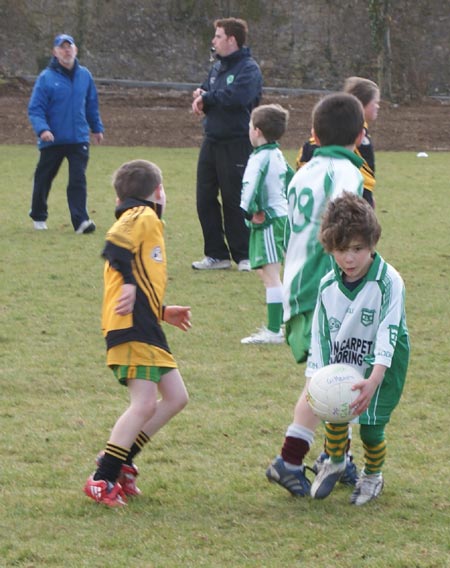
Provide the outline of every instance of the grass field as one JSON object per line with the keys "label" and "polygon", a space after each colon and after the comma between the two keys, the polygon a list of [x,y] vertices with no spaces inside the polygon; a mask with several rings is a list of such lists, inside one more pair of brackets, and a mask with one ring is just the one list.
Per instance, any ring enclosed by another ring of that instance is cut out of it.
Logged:
{"label": "grass field", "polygon": [[[1,298],[0,501],[0,566],[36,567],[143,568],[177,567],[438,568],[449,566],[449,398],[450,244],[448,192],[450,153],[431,153],[428,159],[419,159],[412,153],[377,153],[377,211],[384,231],[378,251],[402,273],[407,287],[407,312],[412,344],[412,359],[404,396],[387,430],[389,446],[385,472],[386,488],[381,498],[363,508],[349,506],[349,490],[339,486],[327,500],[293,499],[287,492],[266,482],[264,472],[269,461],[278,453],[303,381],[304,365],[296,366],[287,346],[242,346],[239,340],[265,321],[264,293],[256,275],[231,271],[198,273],[191,270],[191,261],[202,257],[202,240],[195,210],[196,149],[93,148],[89,171],[89,212],[99,228],[95,234],[76,236],[71,228],[65,197],[66,169],[59,174],[50,197],[48,231],[34,232],[28,215],[32,177],[38,153],[32,146],[2,146],[1,151]],[[94,504],[83,495],[82,486],[94,467],[95,454],[103,447],[114,421],[127,405],[127,390],[116,384],[104,361],[104,345],[100,330],[103,263],[100,258],[105,232],[113,222],[114,198],[109,176],[123,162],[137,157],[153,160],[163,168],[168,199],[166,234],[170,273],[167,302],[192,305],[193,328],[187,335],[167,325],[166,332],[191,396],[187,409],[154,438],[139,459],[141,496],[123,510],[111,510]],[[353,448],[358,464],[363,460],[356,427]],[[310,463],[321,449],[322,432],[319,428]],[[294,151],[285,154],[293,164]]]}

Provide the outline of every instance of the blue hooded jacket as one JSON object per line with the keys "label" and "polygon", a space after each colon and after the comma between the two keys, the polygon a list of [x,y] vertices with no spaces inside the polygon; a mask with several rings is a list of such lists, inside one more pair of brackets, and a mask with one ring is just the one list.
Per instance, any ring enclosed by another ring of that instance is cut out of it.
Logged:
{"label": "blue hooded jacket", "polygon": [[254,107],[258,106],[262,92],[262,76],[259,66],[252,57],[248,47],[243,47],[224,58],[219,56],[212,67],[206,80],[201,87],[206,91],[202,96],[205,115],[203,123],[206,138],[217,141],[241,138],[248,138],[248,134],[250,115]]}
{"label": "blue hooded jacket", "polygon": [[[90,137],[90,130],[95,133],[103,132],[104,128],[100,117],[97,91],[91,73],[76,60],[71,73],[65,72],[54,56],[49,65],[39,76],[34,86],[28,108],[28,115],[32,126],[38,138],[39,149],[50,146],[66,144],[89,143]],[[51,131],[54,136],[54,142],[44,142],[38,136],[45,130]]]}

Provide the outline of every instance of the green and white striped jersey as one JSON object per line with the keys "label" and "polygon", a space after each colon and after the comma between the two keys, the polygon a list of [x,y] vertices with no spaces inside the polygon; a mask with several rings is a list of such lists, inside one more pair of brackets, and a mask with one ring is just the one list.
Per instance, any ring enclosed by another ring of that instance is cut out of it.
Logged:
{"label": "green and white striped jersey", "polygon": [[341,146],[329,146],[316,149],[312,160],[298,170],[288,187],[288,216],[290,227],[290,235],[286,254],[283,282],[284,322],[301,313],[312,312],[315,306],[320,280],[331,269],[331,259],[325,252],[318,239],[321,218],[328,201],[335,198],[345,191],[362,195],[363,189],[363,179],[359,169],[363,160],[353,152]]}
{"label": "green and white striped jersey", "polygon": [[360,418],[360,423],[374,423],[375,418],[382,422],[387,422],[391,411],[398,401],[402,392],[409,360],[410,347],[405,312],[405,292],[403,280],[397,271],[376,253],[368,272],[356,288],[351,291],[344,285],[339,267],[334,263],[334,268],[321,281],[313,320],[311,346],[305,374],[309,377],[325,365],[336,363],[348,364],[354,367],[366,378],[370,375],[373,364],[379,364],[387,367],[384,379],[374,396],[370,408]]}
{"label": "green and white striped jersey", "polygon": [[268,226],[273,219],[287,216],[287,210],[286,189],[293,175],[293,171],[287,163],[277,143],[268,143],[254,149],[250,156],[244,173],[240,207],[250,215],[263,210],[266,218],[266,223],[256,225],[249,223],[253,228],[262,228]]}

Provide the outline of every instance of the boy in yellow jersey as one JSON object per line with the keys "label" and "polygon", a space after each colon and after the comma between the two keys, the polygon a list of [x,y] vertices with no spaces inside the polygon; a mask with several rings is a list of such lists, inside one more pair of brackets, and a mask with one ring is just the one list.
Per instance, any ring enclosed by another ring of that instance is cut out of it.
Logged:
{"label": "boy in yellow jersey", "polygon": [[190,327],[190,308],[186,306],[164,306],[163,301],[167,281],[164,236],[164,224],[161,217],[165,202],[161,170],[154,164],[144,160],[135,160],[122,165],[113,175],[113,185],[117,194],[116,221],[107,234],[103,255],[105,259],[102,327],[107,349],[107,363],[120,383],[129,387],[130,405],[117,421],[104,450],[97,458],[97,469],[88,479],[84,488],[86,495],[95,501],[111,507],[126,505],[127,496],[140,494],[136,485],[137,469],[132,460],[156,432],[185,407],[188,401],[188,395],[176,363],[169,349],[161,324],[162,320],[187,332]]}

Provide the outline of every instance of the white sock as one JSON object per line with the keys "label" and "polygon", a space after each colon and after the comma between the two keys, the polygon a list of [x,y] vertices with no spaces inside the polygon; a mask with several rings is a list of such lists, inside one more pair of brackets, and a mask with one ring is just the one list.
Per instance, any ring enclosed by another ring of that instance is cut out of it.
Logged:
{"label": "white sock", "polygon": [[287,429],[286,433],[286,437],[291,437],[298,438],[304,440],[308,443],[310,447],[313,445],[314,439],[314,432],[311,430],[303,426],[298,424],[292,423]]}
{"label": "white sock", "polygon": [[271,287],[266,289],[266,303],[282,303],[283,301],[283,288],[281,287]]}

